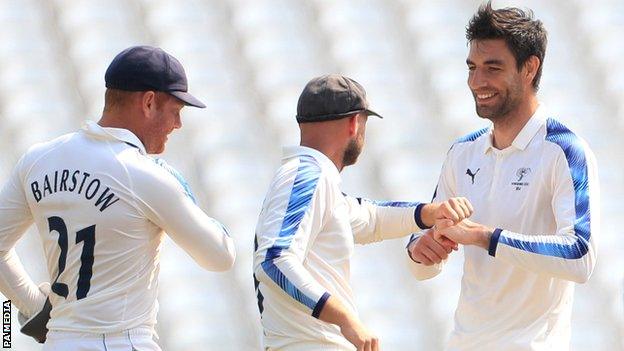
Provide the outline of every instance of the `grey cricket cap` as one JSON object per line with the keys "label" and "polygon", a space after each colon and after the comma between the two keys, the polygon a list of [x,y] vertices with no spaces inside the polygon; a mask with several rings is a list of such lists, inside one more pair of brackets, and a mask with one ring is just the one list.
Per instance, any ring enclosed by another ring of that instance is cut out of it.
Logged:
{"label": "grey cricket cap", "polygon": [[361,112],[365,112],[369,115],[373,115],[382,118],[379,114],[369,109],[369,104],[366,98],[366,93],[363,87],[353,79],[337,74],[332,74],[314,78],[307,83],[300,96],[298,101],[296,118],[299,123],[328,121],[339,119]]}

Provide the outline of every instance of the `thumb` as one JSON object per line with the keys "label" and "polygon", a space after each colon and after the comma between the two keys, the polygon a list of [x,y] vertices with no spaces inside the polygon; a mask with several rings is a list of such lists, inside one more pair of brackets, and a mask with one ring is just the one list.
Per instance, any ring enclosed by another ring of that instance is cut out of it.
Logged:
{"label": "thumb", "polygon": [[449,248],[454,249],[457,247],[457,243],[445,236],[440,233],[436,240],[442,245]]}

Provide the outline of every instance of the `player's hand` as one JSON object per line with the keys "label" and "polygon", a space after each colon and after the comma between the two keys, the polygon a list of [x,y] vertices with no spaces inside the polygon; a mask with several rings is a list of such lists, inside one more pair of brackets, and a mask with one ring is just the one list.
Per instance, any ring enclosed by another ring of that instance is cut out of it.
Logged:
{"label": "player's hand", "polygon": [[341,327],[341,332],[344,337],[351,343],[356,347],[357,351],[376,351],[380,350],[379,341],[377,337],[373,334],[363,325],[358,321],[353,321],[342,326]]}
{"label": "player's hand", "polygon": [[456,223],[457,223],[464,219],[469,217],[473,214],[474,210],[468,199],[461,197],[455,197],[439,203],[431,203],[424,206],[421,212],[421,219],[424,224],[430,227],[435,225],[435,221],[441,219],[449,219]]}
{"label": "player's hand", "polygon": [[330,295],[319,313],[318,318],[322,321],[333,324],[339,327],[342,334],[348,341],[356,347],[357,351],[379,351],[379,342],[377,337],[373,335],[345,305],[341,302],[340,298]]}
{"label": "player's hand", "polygon": [[434,238],[437,240],[442,240],[447,239],[463,245],[475,245],[483,248],[488,249],[491,235],[493,230],[480,224],[465,219],[456,224],[452,221],[447,219],[440,219],[436,221],[434,233]]}
{"label": "player's hand", "polygon": [[455,197],[447,200],[438,204],[438,208],[434,213],[435,220],[443,219],[447,219],[451,220],[456,224],[469,217],[473,214],[474,210],[469,200],[463,197]]}
{"label": "player's hand", "polygon": [[43,306],[41,306],[35,314],[31,316],[26,316],[19,312],[18,315],[18,320],[21,326],[20,332],[33,338],[39,343],[44,343],[48,332],[47,323],[50,319],[50,314],[52,307],[49,298],[47,298],[50,292],[51,283],[45,282],[39,285],[39,289],[46,297]]}
{"label": "player's hand", "polygon": [[418,239],[412,242],[408,247],[409,255],[416,262],[428,266],[439,263],[446,259],[451,252],[458,249],[458,244],[445,237],[440,235],[436,239],[434,230],[428,230]]}

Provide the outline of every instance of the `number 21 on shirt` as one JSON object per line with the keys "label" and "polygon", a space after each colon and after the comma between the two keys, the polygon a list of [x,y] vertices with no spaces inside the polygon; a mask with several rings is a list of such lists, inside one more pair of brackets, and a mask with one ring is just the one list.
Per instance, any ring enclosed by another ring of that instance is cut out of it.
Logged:
{"label": "number 21 on shirt", "polygon": [[[76,232],[76,237],[75,244],[83,243],[81,258],[81,263],[78,280],[76,294],[78,300],[85,298],[90,288],[90,282],[92,275],[92,269],[94,261],[95,231],[95,225],[91,225]],[[58,232],[58,244],[60,248],[60,252],[58,265],[59,269],[57,276],[51,286],[51,290],[58,295],[67,298],[69,294],[69,288],[67,284],[58,282],[59,277],[65,269],[68,249],[68,232],[66,222],[60,217],[56,216],[48,217],[49,232]]]}

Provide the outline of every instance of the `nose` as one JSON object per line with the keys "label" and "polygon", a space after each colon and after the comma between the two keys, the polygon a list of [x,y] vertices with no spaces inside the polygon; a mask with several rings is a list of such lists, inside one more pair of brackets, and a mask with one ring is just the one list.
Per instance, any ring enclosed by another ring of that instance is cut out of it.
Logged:
{"label": "nose", "polygon": [[475,69],[469,72],[468,81],[469,88],[474,91],[485,86],[486,85],[486,81],[482,72],[478,69]]}
{"label": "nose", "polygon": [[182,127],[181,116],[178,114],[176,117],[174,125],[175,130],[176,129],[180,129]]}

